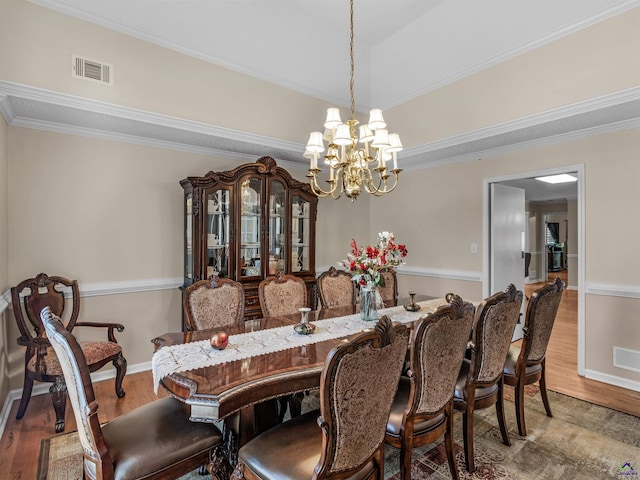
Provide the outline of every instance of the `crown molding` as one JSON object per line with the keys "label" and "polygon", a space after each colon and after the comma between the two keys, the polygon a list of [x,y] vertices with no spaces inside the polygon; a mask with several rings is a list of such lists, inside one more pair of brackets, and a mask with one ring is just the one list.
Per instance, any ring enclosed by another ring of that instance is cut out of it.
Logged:
{"label": "crown molding", "polygon": [[[180,151],[252,161],[256,156],[255,151],[269,149],[276,150],[271,155],[285,168],[307,168],[301,154],[304,150],[303,144],[277,139],[141,110],[0,80],[0,110],[9,125],[90,137]],[[400,158],[404,169],[409,171],[463,162],[480,158],[569,141],[585,137],[640,127],[640,90],[640,86],[509,121],[405,149]],[[181,131],[199,134],[199,138],[212,146],[195,145],[177,141],[170,141],[145,134],[130,134],[78,125],[71,125],[21,116],[12,105],[11,98],[38,102],[38,106],[46,109],[48,105],[73,109],[170,129],[178,136]],[[627,116],[636,117],[616,122],[612,122],[553,135],[539,133],[540,128],[552,122],[569,121],[574,117],[592,114],[596,116],[599,111],[614,108],[624,109]],[[528,132],[531,137],[537,134],[539,138],[521,140]],[[487,148],[489,142],[497,146]],[[225,148],[215,148],[216,143]]]}

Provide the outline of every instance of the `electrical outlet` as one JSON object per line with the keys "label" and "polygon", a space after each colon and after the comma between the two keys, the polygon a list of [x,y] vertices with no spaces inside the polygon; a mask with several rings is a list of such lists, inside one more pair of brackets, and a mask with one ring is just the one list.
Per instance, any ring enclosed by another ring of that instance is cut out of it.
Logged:
{"label": "electrical outlet", "polygon": [[478,246],[477,243],[471,243],[470,250],[471,253],[473,254],[477,254],[478,250]]}

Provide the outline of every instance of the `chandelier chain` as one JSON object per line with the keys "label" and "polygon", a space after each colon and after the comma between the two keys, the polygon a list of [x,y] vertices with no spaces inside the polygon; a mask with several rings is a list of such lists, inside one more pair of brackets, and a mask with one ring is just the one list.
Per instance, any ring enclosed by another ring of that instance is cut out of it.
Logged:
{"label": "chandelier chain", "polygon": [[353,0],[350,0],[350,82],[351,116],[352,119],[355,118],[355,108],[354,85],[354,35],[353,4]]}

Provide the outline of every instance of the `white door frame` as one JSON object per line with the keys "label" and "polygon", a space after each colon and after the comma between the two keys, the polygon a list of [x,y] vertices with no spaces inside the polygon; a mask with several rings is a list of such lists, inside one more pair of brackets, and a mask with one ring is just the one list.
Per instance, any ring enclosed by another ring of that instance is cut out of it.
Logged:
{"label": "white door frame", "polygon": [[578,179],[577,184],[577,217],[578,253],[577,257],[578,269],[578,336],[577,340],[578,348],[577,368],[579,376],[585,376],[585,346],[586,342],[585,315],[585,205],[584,191],[585,179],[585,171],[584,164],[578,164],[520,173],[483,179],[483,253],[482,294],[485,299],[494,292],[489,292],[490,238],[490,217],[489,212],[490,184],[507,181],[525,179],[534,177],[573,172],[577,172]]}

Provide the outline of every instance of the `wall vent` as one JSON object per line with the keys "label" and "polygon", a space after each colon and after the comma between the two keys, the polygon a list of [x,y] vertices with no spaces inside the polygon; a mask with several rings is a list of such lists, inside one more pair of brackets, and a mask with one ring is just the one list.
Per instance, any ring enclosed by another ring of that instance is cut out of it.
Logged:
{"label": "wall vent", "polygon": [[81,78],[109,85],[113,85],[112,76],[113,73],[111,65],[106,64],[92,60],[87,59],[76,55],[72,55],[72,77]]}
{"label": "wall vent", "polygon": [[640,372],[640,351],[632,350],[619,347],[613,347],[613,363],[615,367],[621,368],[637,372]]}

